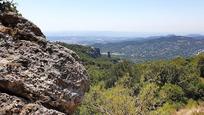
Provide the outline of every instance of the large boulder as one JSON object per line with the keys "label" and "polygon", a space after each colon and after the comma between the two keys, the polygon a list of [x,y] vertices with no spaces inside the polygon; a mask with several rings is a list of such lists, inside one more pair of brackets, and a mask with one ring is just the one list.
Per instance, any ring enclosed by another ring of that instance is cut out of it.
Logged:
{"label": "large boulder", "polygon": [[89,82],[87,73],[85,69],[79,62],[79,58],[76,53],[64,47],[57,44],[46,41],[46,38],[38,27],[29,21],[22,17],[14,13],[6,13],[0,15],[0,115],[25,114],[66,114],[72,114],[76,108],[81,102],[83,98],[84,94],[89,88]]}

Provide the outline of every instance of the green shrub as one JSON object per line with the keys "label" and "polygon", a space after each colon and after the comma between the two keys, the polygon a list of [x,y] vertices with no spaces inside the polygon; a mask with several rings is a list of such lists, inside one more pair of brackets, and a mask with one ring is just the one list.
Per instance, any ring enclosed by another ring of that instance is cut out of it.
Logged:
{"label": "green shrub", "polygon": [[166,83],[171,83],[173,84],[178,83],[179,78],[183,73],[181,69],[172,64],[166,63],[152,63],[154,64],[149,64],[149,65],[141,80],[141,82],[148,82],[155,83],[161,86],[162,86]]}
{"label": "green shrub", "polygon": [[198,102],[192,99],[189,99],[187,102],[186,108],[188,108],[189,109],[198,107]]}
{"label": "green shrub", "polygon": [[130,91],[122,86],[118,86],[118,85],[113,88],[107,89],[105,89],[100,86],[94,86],[90,91],[85,97],[83,104],[79,109],[78,114],[83,115],[91,115],[95,114],[100,115],[133,115],[136,113],[135,104],[135,98],[129,95],[130,93]]}
{"label": "green shrub", "polygon": [[154,111],[150,112],[150,115],[171,115],[177,110],[178,106],[179,105],[175,104],[165,103],[162,107]]}
{"label": "green shrub", "polygon": [[182,89],[182,88],[177,85],[175,85],[167,83],[167,84],[164,85],[161,89],[159,93],[159,97],[161,98],[163,102],[174,102],[183,101],[184,99],[184,93]]}
{"label": "green shrub", "polygon": [[160,104],[160,100],[158,100],[158,99],[159,87],[157,84],[153,83],[148,83],[146,84],[142,87],[138,96],[138,112],[141,113],[139,112],[144,112],[144,114],[150,111],[151,110],[155,110],[157,106],[161,105]]}

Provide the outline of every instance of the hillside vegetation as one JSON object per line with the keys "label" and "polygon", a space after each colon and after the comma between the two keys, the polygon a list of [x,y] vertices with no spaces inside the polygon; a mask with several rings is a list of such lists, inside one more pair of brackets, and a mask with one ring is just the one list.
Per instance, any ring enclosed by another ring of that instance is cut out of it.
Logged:
{"label": "hillside vegetation", "polygon": [[97,44],[96,44],[92,46],[100,48],[102,52],[111,52],[119,55],[116,56],[122,58],[126,59],[129,59],[135,62],[142,62],[155,60],[162,59],[171,59],[175,58],[179,56],[186,57],[192,56],[200,52],[204,52],[204,37],[192,37],[178,36],[170,35],[172,36],[167,36],[152,38],[153,39],[148,38],[144,40],[132,41],[126,41],[117,43]]}
{"label": "hillside vegetation", "polygon": [[190,58],[185,58],[179,57],[172,60],[166,61],[156,61],[145,63],[138,64],[134,64],[128,61],[117,61],[117,63],[113,63],[112,59],[101,57],[97,59],[87,56],[89,61],[86,63],[86,67],[90,76],[92,86],[90,90],[87,94],[81,106],[76,113],[81,115],[96,114],[103,115],[101,114],[114,115],[134,115],[136,114],[149,115],[147,114],[156,115],[180,114],[177,111],[183,108],[192,108],[200,106],[203,107],[204,95],[204,54],[199,54],[201,55]]}

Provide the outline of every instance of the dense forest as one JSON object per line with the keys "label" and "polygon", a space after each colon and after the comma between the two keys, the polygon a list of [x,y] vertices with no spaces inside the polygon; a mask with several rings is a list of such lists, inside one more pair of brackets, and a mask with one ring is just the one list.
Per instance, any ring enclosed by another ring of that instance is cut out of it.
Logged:
{"label": "dense forest", "polygon": [[178,110],[186,108],[195,108],[200,106],[203,107],[204,95],[204,54],[200,54],[200,55],[189,58],[185,58],[179,57],[171,60],[165,61],[155,61],[137,64],[135,64],[129,61],[116,59],[112,58],[108,58],[104,56],[98,58],[94,58],[85,53],[84,49],[89,49],[88,47],[75,45],[69,45],[64,43],[60,43],[63,45],[77,52],[81,58],[82,63],[85,63],[86,68],[89,74],[91,82],[91,90],[87,93],[82,105],[78,109],[77,114],[81,114],[85,115],[92,114],[96,114],[103,115],[101,114],[114,115],[131,115],[140,114],[145,115],[149,114],[154,115],[164,115],[173,114],[177,112]]}

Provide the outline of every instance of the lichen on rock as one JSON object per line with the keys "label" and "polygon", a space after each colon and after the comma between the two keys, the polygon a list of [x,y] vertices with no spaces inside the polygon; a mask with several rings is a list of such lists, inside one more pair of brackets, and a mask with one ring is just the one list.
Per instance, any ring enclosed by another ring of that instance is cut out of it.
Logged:
{"label": "lichen on rock", "polygon": [[0,115],[25,114],[66,114],[72,114],[76,108],[81,102],[83,98],[84,94],[89,88],[89,83],[88,76],[84,67],[78,62],[79,58],[76,53],[58,44],[52,43],[47,41],[44,35],[38,27],[23,17],[11,12],[10,12],[0,14]]}

